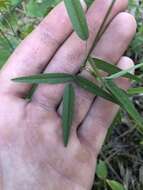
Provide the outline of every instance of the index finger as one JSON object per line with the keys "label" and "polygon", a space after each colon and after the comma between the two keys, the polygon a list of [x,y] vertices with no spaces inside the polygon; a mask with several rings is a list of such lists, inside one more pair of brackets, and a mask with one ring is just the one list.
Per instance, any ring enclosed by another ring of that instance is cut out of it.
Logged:
{"label": "index finger", "polygon": [[1,92],[4,92],[14,94],[21,96],[24,96],[31,87],[31,85],[23,84],[16,84],[12,82],[11,83],[11,79],[17,76],[30,75],[34,74],[39,73],[43,70],[56,51],[65,40],[71,33],[72,31],[72,27],[63,2],[62,2],[55,8],[49,14],[39,25],[19,46],[12,55],[7,62],[7,63],[3,68],[0,75],[0,81],[2,85],[1,88]]}

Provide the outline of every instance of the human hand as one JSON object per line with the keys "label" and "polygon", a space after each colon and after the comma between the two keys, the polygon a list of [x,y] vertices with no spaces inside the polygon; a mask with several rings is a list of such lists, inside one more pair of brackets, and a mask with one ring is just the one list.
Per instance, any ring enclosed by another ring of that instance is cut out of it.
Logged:
{"label": "human hand", "polygon": [[[60,72],[75,73],[79,71],[80,67],[84,60],[100,27],[106,13],[111,3],[111,0],[96,0],[87,12],[87,18],[90,30],[90,37],[87,44],[79,39],[73,31],[63,3],[59,4],[43,21],[20,45],[15,51],[1,71],[0,76],[1,89],[0,90],[0,189],[7,190],[58,190],[87,190],[91,189],[94,177],[97,157],[109,127],[118,110],[118,106],[99,98],[97,98],[82,89],[76,87],[76,99],[75,116],[67,149],[63,146],[62,133],[60,112],[58,108],[61,102],[64,86],[63,84],[57,85],[39,85],[36,90],[30,102],[24,99],[31,88],[30,84],[17,84],[11,81],[12,78],[44,72]],[[103,59],[114,64],[118,62],[118,66],[122,69],[126,69],[132,66],[133,62],[128,57],[121,57],[127,48],[135,33],[136,25],[134,18],[130,14],[123,12],[127,7],[127,0],[117,0],[110,15],[110,19],[111,23],[94,50],[92,56]],[[120,87],[127,89],[130,84],[128,80],[123,78],[116,81]],[[81,74],[91,80],[93,79],[85,70]]]}

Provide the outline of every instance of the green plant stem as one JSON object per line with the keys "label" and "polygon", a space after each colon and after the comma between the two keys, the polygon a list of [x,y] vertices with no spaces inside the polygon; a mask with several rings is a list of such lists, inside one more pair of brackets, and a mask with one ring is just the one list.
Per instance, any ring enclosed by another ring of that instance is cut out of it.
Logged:
{"label": "green plant stem", "polygon": [[90,64],[92,68],[92,72],[94,77],[96,78],[97,77],[100,81],[103,86],[104,82],[104,81],[101,76],[93,61],[91,57],[90,58],[89,56],[88,61]]}
{"label": "green plant stem", "polygon": [[97,78],[101,84],[101,86],[103,89],[108,91],[108,90],[105,85],[105,81],[104,80],[106,79],[103,79],[98,69],[98,67],[97,69],[94,63],[94,62],[90,56],[88,59],[88,60],[92,68],[92,71],[91,72],[95,78]]}
{"label": "green plant stem", "polygon": [[107,29],[108,23],[107,26],[105,26],[106,22],[109,17],[109,15],[113,7],[115,2],[117,1],[115,0],[113,0],[106,14],[99,30],[96,36],[92,46],[89,51],[87,56],[83,64],[85,67],[85,65],[89,58],[93,50],[97,44],[101,37],[105,31]]}

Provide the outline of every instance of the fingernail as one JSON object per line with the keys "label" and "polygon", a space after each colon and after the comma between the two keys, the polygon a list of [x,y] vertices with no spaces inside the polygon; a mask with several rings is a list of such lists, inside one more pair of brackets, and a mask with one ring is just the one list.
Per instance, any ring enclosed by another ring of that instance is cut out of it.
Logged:
{"label": "fingernail", "polygon": [[[129,58],[125,56],[121,58],[118,65],[119,67],[120,68],[124,70],[132,68],[134,65],[133,61]],[[132,73],[130,74],[134,74],[134,68],[128,72]]]}

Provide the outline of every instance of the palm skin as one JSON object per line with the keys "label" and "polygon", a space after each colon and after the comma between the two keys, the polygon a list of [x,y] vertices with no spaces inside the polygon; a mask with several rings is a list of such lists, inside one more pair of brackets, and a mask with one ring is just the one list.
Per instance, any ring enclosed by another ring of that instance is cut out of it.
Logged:
{"label": "palm skin", "polygon": [[[85,43],[81,42],[74,33],[70,38],[72,30],[70,23],[62,2],[41,24],[17,49],[10,58],[2,70],[0,74],[1,89],[0,94],[0,185],[0,189],[5,190],[61,190],[90,190],[93,182],[97,157],[105,137],[107,130],[118,110],[117,106],[98,97],[94,102],[94,96],[82,89],[76,88],[76,99],[75,118],[72,128],[68,146],[64,148],[62,137],[62,130],[60,112],[57,107],[61,102],[63,91],[63,85],[40,85],[35,92],[31,101],[23,99],[32,86],[25,84],[16,84],[10,80],[19,76],[39,73],[41,69],[48,65],[46,72],[55,72],[63,71],[76,72],[82,62],[84,52],[81,52],[82,47],[85,47]],[[126,9],[127,1],[118,0],[111,14],[111,19],[114,18],[102,38],[93,52],[93,56],[99,57],[113,63],[118,62],[118,66],[123,69],[130,67],[134,63],[128,57],[121,57],[134,35],[136,26],[133,17],[126,13],[119,13]],[[94,17],[100,14],[104,17],[104,11],[99,13],[101,4],[106,11],[109,6],[109,2],[102,0],[97,0],[87,14],[90,26],[95,25]],[[50,34],[42,31],[46,24],[54,31],[58,30],[57,38],[55,42]],[[125,89],[129,88],[129,80],[121,78],[117,81],[118,85]],[[64,42],[57,52],[47,42],[43,41],[46,36],[54,46],[59,46],[62,44],[57,42],[58,40]],[[59,13],[63,21],[60,27],[55,25],[59,18]],[[83,71],[82,75],[91,79],[87,73]],[[52,50],[52,62],[49,55]],[[75,53],[72,60],[70,55]],[[126,18],[126,27],[123,23]],[[39,41],[37,40],[37,36],[41,37]],[[113,38],[113,33],[118,34]],[[91,33],[91,39],[95,36]],[[24,59],[29,58],[27,63]],[[89,40],[89,47],[91,44],[91,40]],[[71,63],[67,66],[69,59]],[[128,26],[131,30],[126,30]],[[65,43],[65,38],[69,42]],[[39,36],[43,33],[44,37]],[[112,39],[112,43],[108,43]],[[69,54],[67,57],[67,49]],[[76,50],[80,50],[77,54]],[[119,27],[122,30],[119,32]],[[72,64],[74,59],[74,66]],[[75,48],[69,49],[74,46]]]}
{"label": "palm skin", "polygon": [[[5,184],[0,188],[7,190],[7,189],[16,190],[21,189],[21,185],[23,190],[32,189],[38,190],[40,189],[44,190],[51,189],[59,189],[60,186],[62,190],[63,189],[89,189],[92,183],[94,170],[95,170],[95,163],[96,155],[94,151],[84,142],[80,142],[76,135],[72,137],[67,148],[63,147],[62,137],[61,120],[59,116],[53,111],[49,111],[46,113],[46,117],[41,117],[41,108],[34,104],[29,104],[24,101],[19,101],[11,99],[8,97],[4,97],[0,107],[1,118],[1,124],[0,128],[1,134],[0,142],[1,156],[1,171],[6,171],[9,164],[8,172],[1,173],[2,185]],[[2,110],[2,107],[9,108],[5,110]]]}

